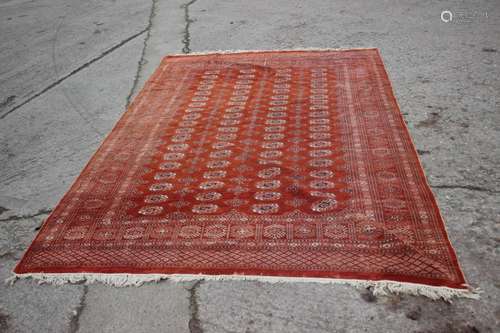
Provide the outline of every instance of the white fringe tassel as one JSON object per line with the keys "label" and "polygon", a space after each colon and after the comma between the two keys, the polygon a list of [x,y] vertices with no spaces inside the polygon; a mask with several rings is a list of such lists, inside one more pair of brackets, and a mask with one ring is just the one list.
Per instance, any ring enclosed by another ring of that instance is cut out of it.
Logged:
{"label": "white fringe tassel", "polygon": [[82,283],[89,284],[97,282],[117,287],[140,286],[148,282],[158,282],[166,279],[177,282],[205,280],[214,281],[224,281],[228,280],[247,281],[257,281],[271,283],[308,282],[328,284],[341,284],[353,286],[359,289],[372,287],[374,296],[387,296],[391,294],[405,294],[417,296],[424,296],[434,300],[442,299],[449,302],[455,297],[460,298],[479,299],[480,289],[457,289],[446,287],[431,286],[427,285],[386,280],[373,281],[367,280],[323,278],[289,277],[266,276],[252,275],[213,275],[199,274],[195,275],[185,274],[132,274],[110,273],[34,273],[31,274],[15,274],[5,282],[12,284],[19,279],[27,279],[32,278],[38,280],[40,284],[47,283],[58,285],[69,283]]}
{"label": "white fringe tassel", "polygon": [[342,51],[367,50],[374,50],[378,48],[374,47],[354,48],[325,48],[309,47],[304,48],[297,48],[279,49],[257,50],[214,50],[198,52],[182,53],[177,53],[167,54],[166,57],[173,56],[189,56],[212,55],[233,54],[246,53],[262,53],[285,52],[307,51],[314,52],[337,51],[341,52]]}

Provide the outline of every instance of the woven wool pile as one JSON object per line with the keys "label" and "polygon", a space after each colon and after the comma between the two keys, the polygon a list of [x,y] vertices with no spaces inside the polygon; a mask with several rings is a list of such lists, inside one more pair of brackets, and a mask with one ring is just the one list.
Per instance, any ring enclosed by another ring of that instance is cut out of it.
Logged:
{"label": "woven wool pile", "polygon": [[221,53],[166,57],[43,226],[33,243],[15,270],[18,277],[33,277],[57,283],[68,281],[101,281],[119,285],[135,284],[169,277],[179,279],[212,278],[264,279],[269,281],[304,280],[374,286],[379,291],[404,291],[431,297],[474,296],[468,289],[445,230],[443,221],[402,118],[378,49],[330,50]]}

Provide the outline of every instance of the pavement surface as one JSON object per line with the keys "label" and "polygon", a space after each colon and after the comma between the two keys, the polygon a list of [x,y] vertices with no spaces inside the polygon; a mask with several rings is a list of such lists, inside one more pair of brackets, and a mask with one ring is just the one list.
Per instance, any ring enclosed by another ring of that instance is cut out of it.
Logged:
{"label": "pavement surface", "polygon": [[[399,102],[447,224],[450,237],[470,284],[484,291],[480,301],[458,300],[451,304],[410,296],[375,297],[369,291],[343,286],[308,283],[272,284],[253,282],[163,282],[135,288],[117,288],[101,285],[40,285],[32,281],[20,281],[13,286],[0,285],[0,332],[9,332],[333,332],[500,332],[500,264],[498,259],[500,214],[500,5],[498,1],[408,1],[190,0],[150,1],[116,0],[1,0],[0,8],[0,280],[5,279],[36,233],[39,226],[67,189],[164,55],[172,53],[236,49],[254,49],[379,47]],[[449,10],[453,16],[449,23],[441,20],[442,10]]]}

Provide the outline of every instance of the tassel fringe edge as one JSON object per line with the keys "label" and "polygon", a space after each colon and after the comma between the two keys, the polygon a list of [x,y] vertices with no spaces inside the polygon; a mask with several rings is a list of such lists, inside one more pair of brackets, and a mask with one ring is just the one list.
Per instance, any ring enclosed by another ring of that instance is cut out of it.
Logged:
{"label": "tassel fringe edge", "polygon": [[277,49],[259,50],[215,50],[199,52],[181,53],[177,53],[167,54],[166,57],[192,56],[215,55],[229,54],[252,53],[262,53],[283,52],[310,51],[314,52],[337,51],[348,51],[371,50],[376,50],[376,47],[354,48],[325,48],[308,47],[304,48]]}
{"label": "tassel fringe edge", "polygon": [[460,298],[479,299],[480,289],[461,289],[412,283],[401,282],[386,280],[371,281],[367,280],[323,278],[285,277],[250,275],[216,275],[196,274],[192,275],[188,274],[140,274],[104,273],[32,273],[30,274],[15,274],[5,281],[13,285],[19,279],[36,279],[40,284],[47,283],[55,285],[62,285],[68,283],[83,283],[87,284],[96,283],[101,283],[118,287],[136,286],[137,287],[149,282],[158,282],[162,280],[168,280],[176,282],[197,281],[203,280],[210,281],[257,281],[269,283],[278,283],[301,282],[329,284],[338,284],[349,285],[359,289],[371,288],[374,296],[387,296],[391,294],[404,294],[418,296],[424,296],[436,301],[440,299],[450,303],[454,298]]}

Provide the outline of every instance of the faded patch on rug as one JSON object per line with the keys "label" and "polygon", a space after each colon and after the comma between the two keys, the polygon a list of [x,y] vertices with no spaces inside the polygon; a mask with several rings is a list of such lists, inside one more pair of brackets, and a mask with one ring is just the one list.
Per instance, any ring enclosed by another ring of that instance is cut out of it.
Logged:
{"label": "faded patch on rug", "polygon": [[124,285],[165,278],[259,279],[278,282],[291,280],[345,283],[361,286],[374,286],[379,291],[407,292],[431,297],[474,296],[466,284],[434,197],[428,185],[393,93],[389,79],[377,49],[353,50],[269,51],[167,56],[50,216],[15,270],[18,277],[33,277],[52,282],[88,280]]}

